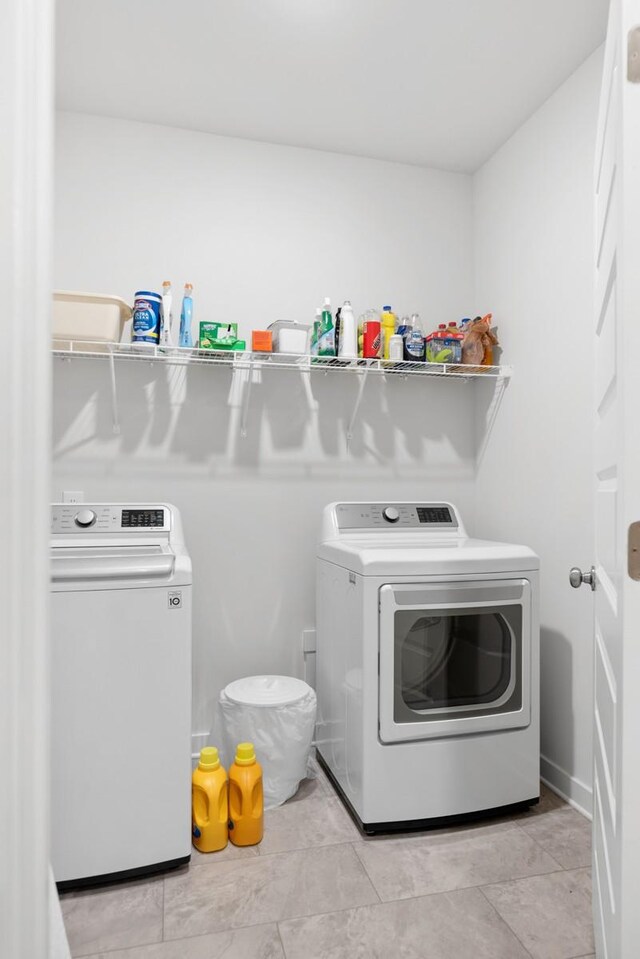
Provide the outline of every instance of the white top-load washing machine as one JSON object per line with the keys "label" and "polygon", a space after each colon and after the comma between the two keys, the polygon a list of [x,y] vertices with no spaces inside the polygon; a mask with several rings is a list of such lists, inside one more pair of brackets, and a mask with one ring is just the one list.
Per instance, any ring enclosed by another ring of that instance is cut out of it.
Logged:
{"label": "white top-load washing machine", "polygon": [[367,832],[416,828],[532,804],[539,799],[539,680],[538,557],[526,547],[468,538],[457,509],[450,503],[347,503],[332,503],[324,510],[322,534],[317,554],[317,634],[318,756],[358,824]]}
{"label": "white top-load washing machine", "polygon": [[56,881],[61,889],[153,872],[189,862],[191,846],[191,562],[186,549],[178,510],[167,504],[99,504],[76,506],[56,503],[51,512],[51,636],[52,681],[51,694],[52,862]]}

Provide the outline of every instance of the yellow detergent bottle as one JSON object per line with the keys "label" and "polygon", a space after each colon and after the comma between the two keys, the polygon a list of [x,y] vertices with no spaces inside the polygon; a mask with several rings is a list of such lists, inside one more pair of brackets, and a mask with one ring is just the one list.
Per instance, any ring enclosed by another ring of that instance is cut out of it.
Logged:
{"label": "yellow detergent bottle", "polygon": [[381,317],[381,325],[382,343],[381,354],[384,359],[389,359],[389,343],[390,339],[395,333],[397,326],[397,318],[389,305],[384,305]]}
{"label": "yellow detergent bottle", "polygon": [[218,749],[214,747],[201,748],[199,764],[192,774],[192,843],[199,851],[204,853],[222,850],[228,843],[228,780],[227,775],[219,760]]}
{"label": "yellow detergent bottle", "polygon": [[229,837],[232,843],[238,846],[248,846],[258,844],[263,839],[263,793],[262,770],[256,759],[255,749],[252,743],[240,743],[237,747],[235,759],[229,771]]}

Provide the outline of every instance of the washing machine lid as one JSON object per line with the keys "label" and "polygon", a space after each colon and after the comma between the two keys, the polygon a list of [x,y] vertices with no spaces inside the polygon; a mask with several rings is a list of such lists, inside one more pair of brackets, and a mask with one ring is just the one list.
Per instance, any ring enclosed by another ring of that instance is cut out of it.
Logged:
{"label": "washing machine lid", "polygon": [[525,546],[468,538],[453,539],[412,541],[402,540],[392,541],[386,535],[383,542],[348,537],[320,544],[317,553],[317,557],[364,576],[431,576],[440,575],[512,572],[522,572],[539,569],[539,559],[533,551]]}
{"label": "washing machine lid", "polygon": [[175,587],[192,585],[191,561],[185,543],[179,511],[169,503],[126,503],[51,504],[50,552],[51,588],[54,592],[101,589],[139,588],[145,586]]}

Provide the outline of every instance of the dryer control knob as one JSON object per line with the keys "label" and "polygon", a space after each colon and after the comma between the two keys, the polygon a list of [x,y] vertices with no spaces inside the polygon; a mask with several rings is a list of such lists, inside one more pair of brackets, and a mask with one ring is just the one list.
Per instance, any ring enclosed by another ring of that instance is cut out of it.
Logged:
{"label": "dryer control knob", "polygon": [[391,523],[397,523],[400,517],[399,511],[396,508],[392,507],[386,507],[383,511],[383,516],[387,521]]}
{"label": "dryer control knob", "polygon": [[82,528],[87,528],[92,526],[96,521],[97,517],[95,512],[89,509],[81,510],[74,517],[76,525]]}

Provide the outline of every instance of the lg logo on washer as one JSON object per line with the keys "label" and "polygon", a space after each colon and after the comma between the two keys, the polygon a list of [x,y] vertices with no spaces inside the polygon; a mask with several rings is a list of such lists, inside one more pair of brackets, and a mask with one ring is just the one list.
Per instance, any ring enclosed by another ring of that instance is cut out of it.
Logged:
{"label": "lg logo on washer", "polygon": [[170,609],[177,609],[182,607],[182,590],[177,590],[175,591],[168,591],[168,605]]}

